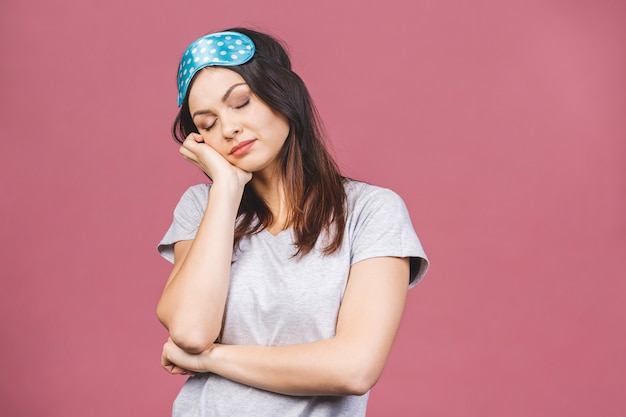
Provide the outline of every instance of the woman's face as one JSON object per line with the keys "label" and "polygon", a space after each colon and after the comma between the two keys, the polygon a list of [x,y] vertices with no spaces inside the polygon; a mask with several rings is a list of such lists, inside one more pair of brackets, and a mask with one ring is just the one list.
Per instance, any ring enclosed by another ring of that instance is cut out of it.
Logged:
{"label": "woman's face", "polygon": [[189,93],[189,109],[194,123],[205,142],[216,150],[230,163],[246,171],[256,173],[263,171],[270,173],[276,166],[278,155],[289,133],[289,124],[286,118],[269,107],[254,94],[241,76],[237,73],[226,68],[208,67],[198,72]]}

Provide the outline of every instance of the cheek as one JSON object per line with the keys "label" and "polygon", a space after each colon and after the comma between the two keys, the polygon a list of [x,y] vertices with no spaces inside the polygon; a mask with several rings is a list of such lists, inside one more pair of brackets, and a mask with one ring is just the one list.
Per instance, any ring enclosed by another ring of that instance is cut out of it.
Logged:
{"label": "cheek", "polygon": [[205,143],[220,153],[223,154],[227,153],[226,144],[217,137],[217,135],[211,134],[207,133],[209,132],[203,132],[205,133],[201,134]]}
{"label": "cheek", "polygon": [[272,132],[278,139],[282,140],[286,139],[290,129],[288,121],[282,116],[274,113],[270,113],[266,120],[266,125],[271,127]]}
{"label": "cheek", "polygon": [[212,147],[215,141],[213,139],[212,141],[211,135],[205,132],[204,132],[200,134],[202,135],[203,140],[206,144],[210,144]]}
{"label": "cheek", "polygon": [[284,142],[287,138],[289,134],[290,130],[290,128],[289,124],[287,120],[281,119],[280,125],[279,123],[280,129],[279,127],[280,132],[279,134],[283,141]]}

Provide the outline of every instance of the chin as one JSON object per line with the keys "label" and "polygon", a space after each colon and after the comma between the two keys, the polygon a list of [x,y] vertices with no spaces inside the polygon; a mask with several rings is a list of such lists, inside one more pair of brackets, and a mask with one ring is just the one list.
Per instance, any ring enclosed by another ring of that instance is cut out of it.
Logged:
{"label": "chin", "polygon": [[[250,158],[250,161],[242,161],[238,164],[236,166],[241,169],[248,172],[254,173],[266,170],[272,166],[272,163],[264,161],[260,161]],[[278,165],[276,165],[276,169],[278,169]]]}

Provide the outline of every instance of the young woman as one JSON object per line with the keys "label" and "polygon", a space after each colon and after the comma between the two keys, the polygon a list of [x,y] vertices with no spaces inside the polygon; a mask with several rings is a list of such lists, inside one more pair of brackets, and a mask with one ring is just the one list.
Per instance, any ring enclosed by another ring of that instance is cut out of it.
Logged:
{"label": "young woman", "polygon": [[174,403],[174,416],[364,416],[369,391],[381,374],[401,320],[407,290],[423,276],[428,264],[402,199],[391,191],[342,177],[322,141],[314,108],[306,87],[291,69],[290,59],[279,42],[267,35],[241,27],[200,37],[184,52],[179,69],[179,111],[173,130],[183,157],[206,173],[212,183],[193,186],[185,192],[175,210],[173,222],[159,246],[159,252],[174,264],[156,311],[170,336],[163,348],[162,366],[172,374],[190,375]]}

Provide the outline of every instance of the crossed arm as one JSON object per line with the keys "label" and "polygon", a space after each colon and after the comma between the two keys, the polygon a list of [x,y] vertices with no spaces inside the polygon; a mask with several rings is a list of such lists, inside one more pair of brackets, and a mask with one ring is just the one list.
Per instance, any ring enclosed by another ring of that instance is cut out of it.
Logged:
{"label": "crossed arm", "polygon": [[401,319],[408,287],[409,263],[407,258],[380,257],[368,259],[353,265],[338,318],[336,334],[333,338],[305,344],[284,346],[225,345],[211,344],[205,349],[198,351],[186,351],[171,337],[163,347],[162,366],[171,373],[188,373],[211,372],[243,384],[270,391],[290,395],[363,395],[374,385],[380,376],[389,353]]}

